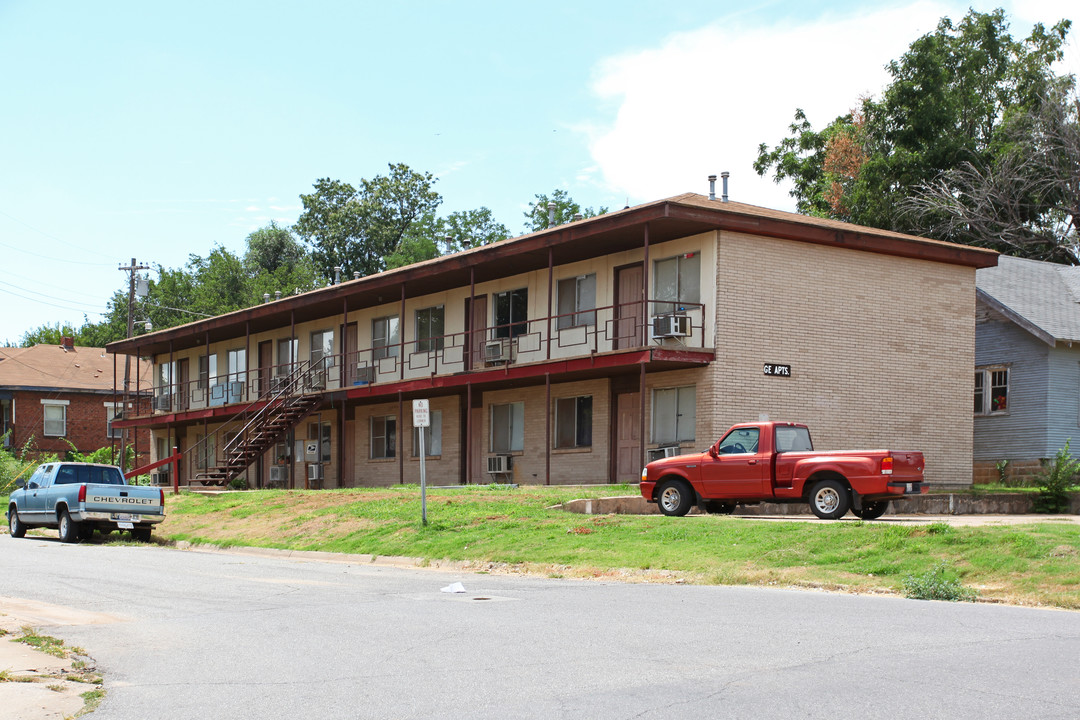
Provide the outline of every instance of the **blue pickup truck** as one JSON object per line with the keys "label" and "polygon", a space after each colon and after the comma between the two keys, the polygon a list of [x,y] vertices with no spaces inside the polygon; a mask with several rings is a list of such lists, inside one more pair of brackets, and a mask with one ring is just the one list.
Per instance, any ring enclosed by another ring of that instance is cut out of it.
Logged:
{"label": "blue pickup truck", "polygon": [[120,468],[109,465],[67,462],[54,462],[41,465],[26,481],[18,480],[16,490],[10,495],[7,517],[11,537],[22,538],[29,528],[41,527],[58,528],[61,542],[69,543],[90,538],[95,531],[129,530],[135,540],[146,541],[150,539],[153,526],[165,518],[163,489],[127,485]]}

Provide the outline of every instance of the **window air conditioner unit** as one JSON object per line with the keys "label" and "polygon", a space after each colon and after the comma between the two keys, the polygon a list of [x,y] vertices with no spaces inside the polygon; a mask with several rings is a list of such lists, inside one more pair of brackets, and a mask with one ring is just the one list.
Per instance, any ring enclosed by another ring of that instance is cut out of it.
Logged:
{"label": "window air conditioner unit", "polygon": [[323,466],[320,464],[309,464],[307,467],[307,474],[308,480],[321,480],[323,477]]}
{"label": "window air conditioner unit", "polygon": [[690,335],[690,320],[689,316],[682,314],[665,315],[654,317],[654,337],[684,337]]}
{"label": "window air conditioner unit", "polygon": [[169,411],[171,408],[171,395],[166,394],[164,395],[159,395],[154,398],[153,406],[155,411]]}
{"label": "window air conditioner unit", "polygon": [[271,466],[269,469],[269,483],[272,485],[284,485],[287,481],[287,468],[284,466]]}
{"label": "window air conditioner unit", "polygon": [[493,474],[506,474],[511,472],[512,466],[512,456],[508,455],[495,455],[487,457],[487,472]]}
{"label": "window air conditioner unit", "polygon": [[354,385],[366,385],[374,383],[375,379],[375,367],[370,365],[364,365],[358,364],[356,370],[353,382]]}
{"label": "window air conditioner unit", "polygon": [[672,446],[666,446],[648,450],[648,461],[650,462],[664,458],[676,456],[680,454],[680,450],[679,446],[676,445]]}
{"label": "window air conditioner unit", "polygon": [[287,388],[289,384],[289,380],[288,376],[276,376],[271,378],[270,387],[271,392],[277,393]]}
{"label": "window air conditioner unit", "polygon": [[151,484],[154,486],[167,486],[171,485],[171,478],[169,472],[153,472],[151,475]]}
{"label": "window air conditioner unit", "polygon": [[501,338],[493,340],[487,341],[484,348],[484,356],[485,362],[490,364],[507,363],[511,361],[511,342],[510,338]]}

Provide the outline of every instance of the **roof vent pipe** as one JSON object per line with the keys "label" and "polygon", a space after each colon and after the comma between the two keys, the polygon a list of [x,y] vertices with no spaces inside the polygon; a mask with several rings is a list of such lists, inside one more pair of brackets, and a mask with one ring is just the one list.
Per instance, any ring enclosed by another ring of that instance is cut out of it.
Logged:
{"label": "roof vent pipe", "polygon": [[334,266],[334,280],[333,284],[335,285],[340,284],[340,279],[342,270],[342,266]]}
{"label": "roof vent pipe", "polygon": [[353,275],[354,280],[359,280],[361,276],[361,272],[359,271],[355,271],[354,270]]}
{"label": "roof vent pipe", "polygon": [[721,173],[722,183],[722,202],[728,202],[728,181],[730,173],[728,171],[724,171]]}
{"label": "roof vent pipe", "polygon": [[548,227],[555,227],[556,209],[556,203],[548,201],[547,205],[548,215]]}
{"label": "roof vent pipe", "polygon": [[579,221],[583,219],[583,217],[581,213],[575,213],[573,217],[574,221]]}
{"label": "roof vent pipe", "polygon": [[270,300],[270,294],[271,293],[267,292],[263,294],[263,300],[264,304],[269,302]]}
{"label": "roof vent pipe", "polygon": [[275,291],[274,296],[275,294],[275,300],[280,300],[282,295],[282,291]]}
{"label": "roof vent pipe", "polygon": [[709,200],[713,202],[716,198],[715,193],[715,185],[717,177],[716,175],[708,175],[709,187]]}

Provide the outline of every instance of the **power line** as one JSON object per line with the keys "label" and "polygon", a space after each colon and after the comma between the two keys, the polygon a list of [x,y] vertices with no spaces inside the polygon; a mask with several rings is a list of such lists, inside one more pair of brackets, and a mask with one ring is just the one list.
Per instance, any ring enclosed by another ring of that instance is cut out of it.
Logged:
{"label": "power line", "polygon": [[[6,285],[9,287],[29,293],[56,300],[62,300],[77,304],[81,304],[80,301],[58,296],[54,294],[49,294],[43,293],[0,280],[0,285]],[[81,295],[84,297],[101,297],[83,293],[76,293],[77,295]]]}
{"label": "power line", "polygon": [[[87,253],[101,257],[105,257],[105,255],[99,252],[93,250],[89,250],[83,247],[49,234],[0,209],[0,214],[21,225],[45,237],[60,243]],[[91,263],[99,266],[106,266],[107,263]]]}
{"label": "power line", "polygon": [[[62,305],[24,296],[6,289],[0,287],[0,292],[9,294],[29,302],[47,305],[66,310],[73,310],[79,312],[86,313],[89,306],[75,307],[68,305]],[[106,311],[93,310],[88,314],[104,315]]]}

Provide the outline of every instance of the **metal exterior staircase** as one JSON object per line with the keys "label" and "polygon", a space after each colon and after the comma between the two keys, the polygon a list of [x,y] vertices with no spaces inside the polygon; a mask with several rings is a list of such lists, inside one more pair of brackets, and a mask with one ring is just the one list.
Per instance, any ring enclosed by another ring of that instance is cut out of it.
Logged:
{"label": "metal exterior staircase", "polygon": [[[237,413],[228,423],[217,431],[214,435],[235,434],[222,448],[219,454],[220,462],[197,473],[195,479],[205,483],[225,485],[245,471],[259,457],[280,441],[322,402],[321,387],[311,382],[312,373],[306,362],[283,382],[279,382],[250,405]],[[237,430],[232,430],[252,409],[261,404],[260,408]]]}

